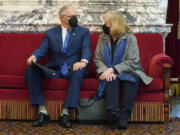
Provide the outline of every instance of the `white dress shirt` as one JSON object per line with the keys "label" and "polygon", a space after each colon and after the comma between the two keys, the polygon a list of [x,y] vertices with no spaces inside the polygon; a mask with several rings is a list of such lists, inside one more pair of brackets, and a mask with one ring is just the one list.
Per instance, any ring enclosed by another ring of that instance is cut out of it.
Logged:
{"label": "white dress shirt", "polygon": [[62,44],[63,42],[62,46],[62,50],[63,52],[65,38],[67,33],[67,28],[66,28],[62,26],[61,25],[62,29]]}
{"label": "white dress shirt", "polygon": [[[66,28],[61,25],[62,29],[62,42],[63,40],[62,50],[63,52],[65,38],[67,33],[67,28]],[[88,60],[84,59],[81,59],[81,61],[83,61],[87,63],[88,63]],[[70,31],[71,31],[71,30],[70,29]]]}

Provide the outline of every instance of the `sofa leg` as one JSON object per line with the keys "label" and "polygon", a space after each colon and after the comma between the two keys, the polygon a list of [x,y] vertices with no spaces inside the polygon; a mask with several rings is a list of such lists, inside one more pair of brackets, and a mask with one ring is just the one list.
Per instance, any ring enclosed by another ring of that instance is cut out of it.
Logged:
{"label": "sofa leg", "polygon": [[170,99],[169,95],[170,83],[170,77],[171,69],[171,65],[167,64],[164,64],[163,67],[163,79],[164,89],[163,87],[164,91],[164,110],[165,122],[168,122],[170,119]]}

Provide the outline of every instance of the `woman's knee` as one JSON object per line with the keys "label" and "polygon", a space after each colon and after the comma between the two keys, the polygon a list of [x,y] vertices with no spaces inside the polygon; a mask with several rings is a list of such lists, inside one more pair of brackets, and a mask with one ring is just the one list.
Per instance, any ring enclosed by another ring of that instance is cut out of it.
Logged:
{"label": "woman's knee", "polygon": [[119,80],[117,79],[114,80],[107,82],[108,83],[106,84],[111,86],[112,85],[113,86],[119,84]]}

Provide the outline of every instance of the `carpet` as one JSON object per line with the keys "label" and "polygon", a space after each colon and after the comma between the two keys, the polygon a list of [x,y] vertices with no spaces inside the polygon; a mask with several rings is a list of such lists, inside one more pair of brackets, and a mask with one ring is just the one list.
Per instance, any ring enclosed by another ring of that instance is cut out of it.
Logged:
{"label": "carpet", "polygon": [[175,118],[171,120],[170,119],[169,123],[164,124],[162,123],[147,123],[141,124],[143,123],[129,123],[128,128],[127,130],[111,130],[109,126],[107,125],[81,125],[74,123],[73,124],[73,128],[69,129],[65,129],[58,125],[58,122],[52,122],[46,126],[44,127],[32,127],[32,121],[28,122],[29,121],[0,121],[0,135],[180,135],[180,118]]}

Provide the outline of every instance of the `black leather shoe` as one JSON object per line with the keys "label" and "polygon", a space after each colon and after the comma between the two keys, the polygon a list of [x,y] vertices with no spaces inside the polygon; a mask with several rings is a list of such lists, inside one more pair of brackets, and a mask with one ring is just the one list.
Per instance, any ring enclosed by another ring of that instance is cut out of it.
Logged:
{"label": "black leather shoe", "polygon": [[127,128],[128,121],[126,120],[121,120],[118,122],[117,129],[122,130],[126,130]]}
{"label": "black leather shoe", "polygon": [[72,124],[71,124],[69,115],[64,114],[64,115],[60,117],[59,122],[59,124],[65,128],[71,128],[72,126]]}
{"label": "black leather shoe", "polygon": [[109,123],[112,130],[117,129],[118,120],[119,120],[118,116],[116,112],[111,110],[108,110],[107,114],[108,120]]}
{"label": "black leather shoe", "polygon": [[116,125],[117,124],[119,119],[117,113],[114,111],[108,111],[107,116],[108,114],[108,120],[109,124],[114,125]]}
{"label": "black leather shoe", "polygon": [[41,114],[40,112],[38,118],[33,124],[33,126],[43,126],[47,125],[50,121],[49,115],[41,112]]}

